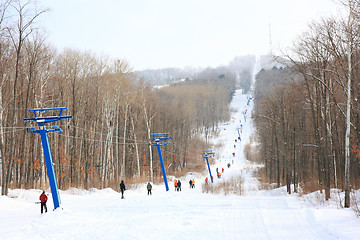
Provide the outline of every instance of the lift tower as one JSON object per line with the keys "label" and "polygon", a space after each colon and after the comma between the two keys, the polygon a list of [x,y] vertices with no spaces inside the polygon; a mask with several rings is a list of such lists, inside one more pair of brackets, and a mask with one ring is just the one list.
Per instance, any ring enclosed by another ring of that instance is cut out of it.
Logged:
{"label": "lift tower", "polygon": [[[53,163],[49,142],[47,134],[49,132],[57,132],[61,133],[63,132],[61,128],[57,126],[52,126],[52,129],[47,129],[45,123],[53,122],[65,119],[71,119],[73,116],[62,116],[62,112],[68,108],[63,107],[59,108],[52,108],[32,109],[28,110],[34,113],[34,118],[24,119],[25,122],[30,122],[34,121],[34,122],[38,123],[39,129],[33,127],[29,129],[34,133],[40,134],[42,143],[47,170],[51,191],[54,205],[54,209],[60,208],[60,200],[56,178]],[[43,117],[38,116],[37,112],[44,112],[46,111],[59,111],[59,115],[55,116]]]}

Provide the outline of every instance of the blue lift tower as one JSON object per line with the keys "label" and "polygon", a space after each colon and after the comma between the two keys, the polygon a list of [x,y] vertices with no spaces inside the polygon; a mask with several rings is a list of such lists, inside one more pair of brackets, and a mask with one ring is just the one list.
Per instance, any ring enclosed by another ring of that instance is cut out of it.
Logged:
{"label": "blue lift tower", "polygon": [[210,175],[210,179],[213,184],[213,178],[211,172],[209,163],[208,158],[209,157],[213,157],[215,153],[214,152],[213,150],[204,150],[202,154],[203,158],[205,158],[207,163],[208,169]]}
{"label": "blue lift tower", "polygon": [[[52,129],[47,129],[45,124],[51,122],[58,121],[64,119],[71,119],[73,116],[62,116],[62,112],[68,108],[63,107],[59,108],[54,108],[32,109],[28,110],[34,113],[35,118],[24,119],[25,122],[30,122],[34,121],[34,122],[38,123],[39,129],[33,127],[29,129],[34,133],[40,134],[43,147],[47,170],[51,191],[54,205],[54,209],[60,208],[60,200],[54,168],[53,163],[49,142],[47,134],[49,132],[57,132],[61,133],[62,129],[57,126],[52,126]],[[59,111],[59,115],[57,116],[42,117],[38,116],[37,112],[44,112],[46,111]]]}
{"label": "blue lift tower", "polygon": [[240,132],[242,129],[242,123],[239,128],[238,126],[236,129],[238,133],[238,138],[240,141],[241,143],[241,137]]}
{"label": "blue lift tower", "polygon": [[162,144],[160,144],[160,141],[164,141],[173,138],[169,137],[170,133],[156,133],[154,134],[150,134],[154,137],[148,140],[155,141],[152,146],[157,146],[159,156],[162,170],[165,186],[167,192],[169,189],[169,188],[166,175],[163,159],[160,146],[165,146],[168,144],[165,142]]}

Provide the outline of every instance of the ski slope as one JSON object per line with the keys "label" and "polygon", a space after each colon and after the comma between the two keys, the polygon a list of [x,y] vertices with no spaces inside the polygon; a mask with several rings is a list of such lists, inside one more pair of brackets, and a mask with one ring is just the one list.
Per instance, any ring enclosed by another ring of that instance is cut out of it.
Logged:
{"label": "ski slope", "polygon": [[[212,142],[217,145],[215,163],[211,168],[215,185],[240,175],[244,178],[244,188],[243,195],[206,194],[201,192],[201,187],[208,172],[204,162],[204,174],[190,173],[182,179],[182,192],[174,192],[173,182],[169,181],[170,191],[166,192],[164,184],[153,185],[153,195],[147,196],[146,182],[135,189],[126,190],[124,200],[119,193],[111,189],[98,190],[94,189],[87,190],[73,189],[60,192],[63,209],[51,210],[53,206],[50,194],[48,204],[49,213],[40,215],[40,204],[35,204],[42,190],[10,190],[9,196],[0,196],[0,239],[150,239],[227,239],[253,239],[257,240],[274,239],[308,240],[359,239],[360,233],[360,222],[351,209],[337,209],[336,205],[317,208],[308,206],[295,195],[288,195],[284,188],[268,191],[258,189],[259,184],[252,174],[258,166],[246,160],[243,153],[243,148],[250,140],[253,129],[251,118],[252,101],[247,106],[247,96],[237,91],[231,104],[232,116],[230,122],[219,126],[219,134]],[[221,179],[216,178],[215,168],[225,169]],[[236,129],[242,123],[241,141],[234,141],[239,136]],[[191,178],[196,180],[195,188],[190,190],[188,182]],[[248,108],[246,122],[243,113]],[[231,167],[226,167],[230,161]]]}

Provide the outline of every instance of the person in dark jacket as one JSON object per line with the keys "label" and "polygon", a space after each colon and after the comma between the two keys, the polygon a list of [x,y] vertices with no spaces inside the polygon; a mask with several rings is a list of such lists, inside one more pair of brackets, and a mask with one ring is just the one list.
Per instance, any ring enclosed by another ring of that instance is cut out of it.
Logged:
{"label": "person in dark jacket", "polygon": [[124,191],[126,190],[124,182],[124,180],[122,180],[120,184],[120,188],[122,196],[121,198],[124,199]]}
{"label": "person in dark jacket", "polygon": [[47,212],[47,208],[46,203],[48,199],[48,198],[45,193],[45,191],[43,191],[39,198],[39,199],[41,203],[41,214],[43,214],[43,209],[45,209],[45,213]]}
{"label": "person in dark jacket", "polygon": [[181,183],[179,179],[177,182],[177,191],[181,191]]}
{"label": "person in dark jacket", "polygon": [[148,195],[152,195],[151,189],[152,191],[152,186],[150,182],[149,181],[147,185]]}
{"label": "person in dark jacket", "polygon": [[191,189],[192,187],[192,180],[190,178],[189,183]]}

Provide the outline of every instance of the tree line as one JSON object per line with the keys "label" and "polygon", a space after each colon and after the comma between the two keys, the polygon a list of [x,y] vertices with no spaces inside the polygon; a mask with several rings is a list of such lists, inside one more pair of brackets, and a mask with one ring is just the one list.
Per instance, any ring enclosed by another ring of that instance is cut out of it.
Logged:
{"label": "tree line", "polygon": [[230,76],[235,77],[236,89],[243,89],[243,92],[248,93],[250,89],[253,69],[255,62],[255,55],[247,55],[245,56],[239,56],[230,61],[228,65],[221,66],[214,68],[197,68],[187,67],[182,69],[178,68],[151,69],[139,71],[135,71],[137,77],[146,83],[152,86],[160,86],[178,83],[182,84],[181,83],[185,81],[190,81],[202,78],[211,71],[212,72],[218,72],[220,77],[221,74],[226,72],[228,77]]}
{"label": "tree line", "polygon": [[[349,12],[345,18],[329,17],[309,25],[309,29],[301,35],[294,44],[292,55],[286,55],[291,64],[288,68],[281,69],[263,70],[257,76],[255,91],[256,105],[254,115],[258,138],[261,144],[260,157],[264,162],[266,175],[269,181],[274,182],[279,186],[286,185],[290,194],[292,183],[296,192],[298,185],[313,190],[325,190],[325,198],[329,200],[331,188],[344,189],[347,196],[349,188],[359,188],[360,184],[360,124],[359,105],[360,90],[359,86],[360,38],[360,19],[358,13],[360,1],[347,1],[345,5]],[[345,196],[345,206],[349,207],[349,197]]]}
{"label": "tree line", "polygon": [[88,188],[117,187],[121,179],[146,180],[155,181],[162,176],[158,155],[149,142],[152,133],[169,132],[173,138],[163,149],[163,153],[166,169],[171,175],[184,170],[195,170],[205,167],[200,153],[207,148],[207,143],[202,139],[203,134],[228,116],[228,105],[235,87],[235,79],[229,72],[209,70],[192,81],[181,85],[158,89],[154,89],[142,82],[126,61],[98,56],[92,53],[69,49],[59,52],[48,44],[36,24],[47,10],[37,10],[31,1],[1,1],[0,10],[0,156],[2,194],[6,195],[9,188],[44,188],[47,184],[46,172],[40,136],[27,131],[32,127],[38,126],[25,125],[24,118],[32,118],[29,109],[38,108],[69,107],[63,114],[71,115],[73,119],[56,122],[65,132],[48,134],[59,188],[77,187]]}

